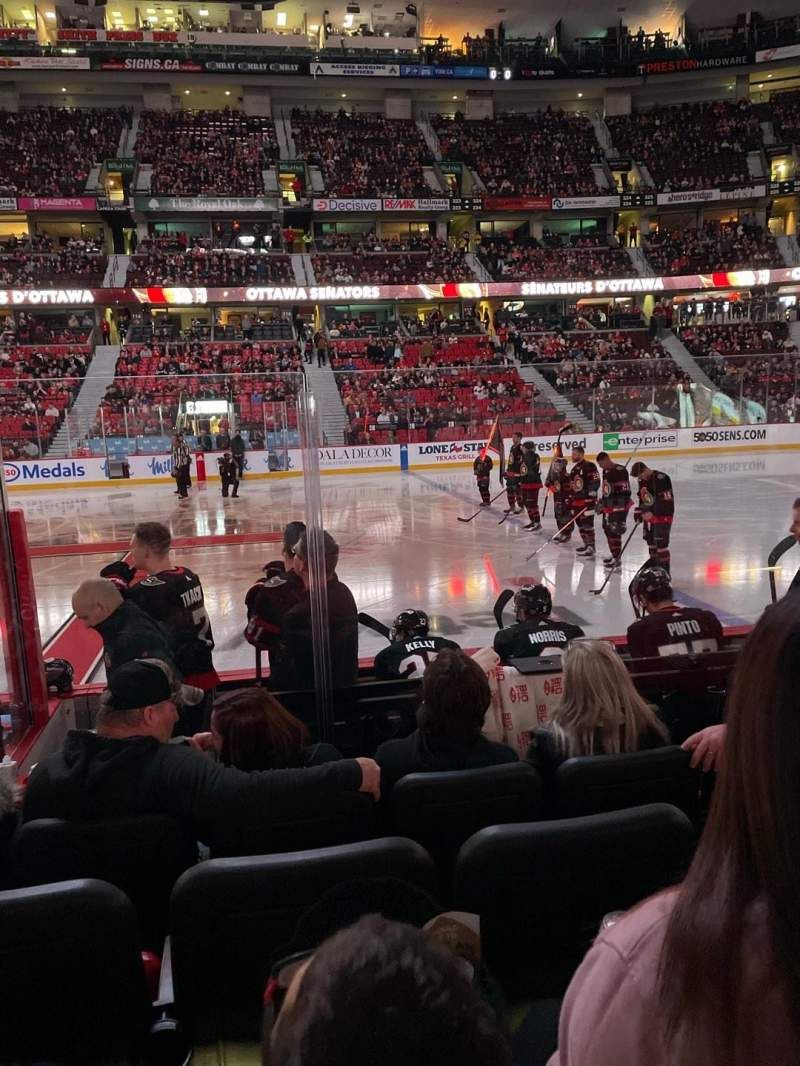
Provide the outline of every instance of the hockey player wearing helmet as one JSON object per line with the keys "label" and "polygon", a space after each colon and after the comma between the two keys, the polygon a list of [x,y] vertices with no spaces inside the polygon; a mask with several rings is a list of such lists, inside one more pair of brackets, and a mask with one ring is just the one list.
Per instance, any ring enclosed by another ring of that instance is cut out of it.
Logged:
{"label": "hockey player wearing helmet", "polygon": [[570,539],[575,525],[571,522],[572,512],[570,505],[571,495],[571,484],[561,444],[556,444],[553,448],[553,457],[545,481],[545,486],[553,495],[554,512],[557,529],[562,531],[553,538],[555,542],[561,543]]}
{"label": "hockey player wearing helmet", "polygon": [[494,639],[494,649],[504,663],[514,659],[536,657],[544,655],[560,655],[572,640],[586,635],[579,627],[568,623],[551,620],[552,600],[549,590],[544,585],[527,585],[521,587],[514,596],[514,604],[517,621],[514,625],[499,630]]}
{"label": "hockey player wearing helmet", "polygon": [[635,658],[694,654],[718,650],[723,640],[723,631],[719,619],[710,611],[699,608],[681,606],[675,603],[669,573],[662,566],[648,562],[637,573],[630,584],[629,591],[638,620],[629,626],[627,631],[628,651]]}
{"label": "hockey player wearing helmet", "polygon": [[394,620],[390,632],[391,644],[375,656],[374,669],[377,677],[383,680],[413,677],[420,677],[442,649],[447,648],[459,650],[459,644],[441,637],[429,635],[430,622],[428,616],[423,610],[409,609],[399,613]]}
{"label": "hockey player wearing helmet", "polygon": [[536,532],[541,529],[539,505],[539,493],[542,487],[539,458],[533,441],[528,440],[521,445],[521,473],[519,485],[521,501],[527,512],[530,523],[523,528]]}

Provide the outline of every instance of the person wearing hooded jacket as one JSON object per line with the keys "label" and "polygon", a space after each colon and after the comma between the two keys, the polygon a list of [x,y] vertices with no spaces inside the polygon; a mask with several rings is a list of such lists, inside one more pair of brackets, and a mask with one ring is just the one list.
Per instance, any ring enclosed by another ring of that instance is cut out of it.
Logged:
{"label": "person wearing hooded jacket", "polygon": [[373,759],[346,759],[311,768],[245,772],[213,762],[187,744],[169,744],[177,718],[175,681],[167,665],[148,660],[136,660],[123,666],[110,678],[97,719],[97,731],[70,730],[61,749],[40,761],[31,772],[23,803],[23,822],[52,817],[69,820],[89,820],[159,813],[189,824],[200,839],[207,842],[224,840],[226,833],[246,823],[256,832],[270,825],[316,817],[345,792],[364,792],[376,799],[380,796],[380,771]]}

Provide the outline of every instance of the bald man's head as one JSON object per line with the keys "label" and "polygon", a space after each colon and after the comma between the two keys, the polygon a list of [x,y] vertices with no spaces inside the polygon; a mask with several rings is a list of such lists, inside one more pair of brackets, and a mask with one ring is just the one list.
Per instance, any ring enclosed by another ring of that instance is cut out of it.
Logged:
{"label": "bald man's head", "polygon": [[72,605],[75,616],[88,627],[93,627],[104,621],[113,614],[122,603],[122,597],[120,591],[114,583],[104,578],[93,578],[83,582],[74,593],[72,599]]}

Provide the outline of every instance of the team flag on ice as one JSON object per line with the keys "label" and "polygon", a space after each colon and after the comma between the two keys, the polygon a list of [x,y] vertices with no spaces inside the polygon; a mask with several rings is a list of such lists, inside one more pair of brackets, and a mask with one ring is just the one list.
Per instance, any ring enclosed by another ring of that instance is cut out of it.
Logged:
{"label": "team flag on ice", "polygon": [[485,456],[487,451],[493,451],[498,456],[500,467],[500,477],[503,478],[505,471],[505,460],[504,443],[499,422],[499,414],[493,424],[488,440],[482,451],[482,456]]}

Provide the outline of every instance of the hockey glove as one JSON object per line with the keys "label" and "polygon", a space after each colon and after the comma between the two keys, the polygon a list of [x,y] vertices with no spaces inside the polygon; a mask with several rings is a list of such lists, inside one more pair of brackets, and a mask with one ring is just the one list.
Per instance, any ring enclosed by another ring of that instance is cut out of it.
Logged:
{"label": "hockey glove", "polygon": [[123,561],[116,561],[102,568],[99,576],[112,581],[121,591],[128,588],[134,577],[135,573],[135,569],[131,567]]}

